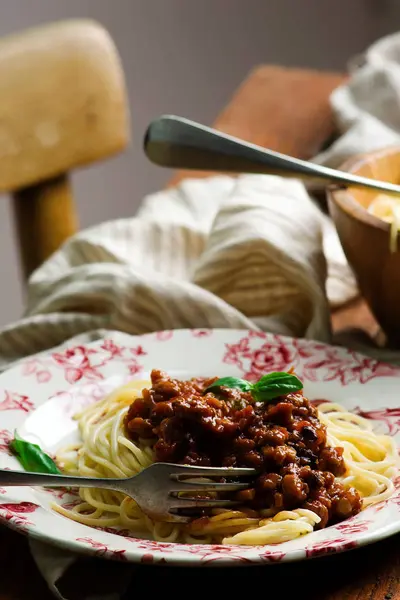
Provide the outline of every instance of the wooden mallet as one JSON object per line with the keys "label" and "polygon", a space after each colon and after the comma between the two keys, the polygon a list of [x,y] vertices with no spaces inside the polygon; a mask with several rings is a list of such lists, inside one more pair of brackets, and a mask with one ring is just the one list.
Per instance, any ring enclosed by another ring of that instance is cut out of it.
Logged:
{"label": "wooden mallet", "polygon": [[77,218],[68,176],[73,169],[113,155],[123,150],[129,142],[129,114],[123,72],[117,51],[108,33],[97,23],[83,20],[55,23],[0,40],[0,192],[11,192],[12,196],[24,273],[26,277],[62,244],[77,228]]}

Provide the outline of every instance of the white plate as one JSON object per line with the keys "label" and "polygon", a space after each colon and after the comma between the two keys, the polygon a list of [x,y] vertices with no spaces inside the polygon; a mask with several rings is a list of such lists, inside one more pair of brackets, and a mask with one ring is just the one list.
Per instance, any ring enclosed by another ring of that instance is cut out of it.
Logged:
{"label": "white plate", "polygon": [[[59,353],[49,353],[25,360],[22,364],[0,376],[0,468],[19,468],[17,462],[8,452],[7,443],[16,427],[23,436],[39,443],[50,452],[76,434],[75,424],[70,417],[84,404],[100,398],[111,389],[130,378],[146,376],[152,368],[160,368],[177,377],[231,375],[251,379],[271,371],[287,370],[292,365],[305,384],[305,394],[311,399],[325,399],[338,402],[376,421],[376,429],[393,436],[400,442],[400,369],[376,361],[345,349],[303,340],[286,338],[257,332],[226,330],[182,330],[161,332],[138,337],[116,333],[94,343],[72,347]],[[371,507],[349,520],[280,545],[250,547],[211,545],[190,545],[161,543],[106,531],[94,529],[67,519],[49,509],[51,502],[67,503],[74,499],[59,490],[55,492],[22,488],[0,489],[0,521],[35,538],[75,551],[115,559],[146,563],[203,564],[214,562],[223,565],[292,561],[350,549],[379,540],[400,531],[400,478],[397,479],[395,495],[381,504]]]}

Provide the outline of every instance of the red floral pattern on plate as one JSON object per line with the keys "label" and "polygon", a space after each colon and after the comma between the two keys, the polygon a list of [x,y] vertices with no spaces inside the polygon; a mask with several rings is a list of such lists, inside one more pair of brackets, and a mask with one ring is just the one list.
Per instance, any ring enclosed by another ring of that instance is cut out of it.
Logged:
{"label": "red floral pattern on plate", "polygon": [[30,502],[21,502],[19,503],[0,503],[0,517],[15,527],[17,527],[23,531],[27,531],[27,528],[34,526],[34,523],[24,515],[34,513],[39,507],[38,505]]}
{"label": "red floral pattern on plate", "polygon": [[[399,368],[381,363],[376,360],[342,348],[332,347],[328,346],[324,348],[324,352],[319,352],[322,356],[307,359],[304,364],[302,370],[302,377],[312,381],[339,381],[343,386],[355,382],[363,384],[377,377],[386,376],[399,376]],[[302,342],[297,342],[296,345],[300,346]],[[346,354],[345,361],[343,355],[344,351]]]}
{"label": "red floral pattern on plate", "polygon": [[40,506],[36,504],[31,502],[22,502],[18,503],[0,503],[0,510],[6,510],[12,513],[20,514],[27,513],[32,513],[36,511]]}
{"label": "red floral pattern on plate", "polygon": [[109,361],[121,359],[122,362],[126,362],[129,374],[136,375],[143,369],[137,358],[147,354],[142,345],[131,348],[115,343],[113,339],[106,339],[101,344],[98,350],[81,345],[77,346],[72,346],[62,351],[54,353],[46,358],[30,358],[22,362],[21,372],[24,377],[34,376],[38,383],[48,383],[56,372],[52,372],[54,365],[64,370],[65,381],[72,384],[84,380],[103,380],[101,370]]}
{"label": "red floral pattern on plate", "polygon": [[127,535],[127,539],[135,544],[135,547],[141,550],[152,551],[160,551],[164,553],[173,553],[183,545],[178,544],[163,542],[156,542],[158,541],[144,539],[131,536]]}
{"label": "red floral pattern on plate", "polygon": [[163,330],[165,331],[160,331],[155,333],[155,337],[157,341],[168,341],[173,338],[174,332],[173,330]]}
{"label": "red floral pattern on plate", "polygon": [[[306,340],[288,340],[280,336],[273,336],[256,332],[250,332],[234,344],[227,344],[223,362],[235,366],[240,369],[246,379],[253,381],[259,379],[263,374],[273,371],[285,371],[294,366],[297,374],[305,380],[316,381],[339,381],[343,386],[353,382],[365,383],[377,377],[388,376],[399,376],[400,371],[398,367],[386,364],[346,349],[310,342]],[[260,338],[266,341],[262,344],[258,343]]]}
{"label": "red floral pattern on plate", "polygon": [[144,369],[137,358],[147,354],[142,345],[138,345],[132,348],[128,348],[125,346],[117,345],[112,339],[107,339],[101,346],[102,349],[110,353],[110,359],[119,358],[121,361],[126,362],[128,370],[130,375],[136,375]]}
{"label": "red floral pattern on plate", "polygon": [[[391,435],[400,434],[400,416],[397,407],[397,382],[385,381],[391,401],[383,408],[381,396],[376,394],[377,386],[364,385],[379,377],[400,377],[400,370],[347,350],[304,340],[293,340],[256,331],[245,332],[200,330],[190,331],[168,331],[133,337],[117,334],[108,335],[103,340],[28,359],[15,369],[1,375],[0,408],[3,412],[0,445],[5,449],[9,432],[22,425],[34,406],[33,399],[38,407],[51,397],[50,402],[60,402],[59,414],[70,418],[67,408],[81,399],[85,402],[102,398],[115,385],[116,377],[123,383],[141,371],[153,368],[161,356],[166,356],[168,365],[171,356],[181,356],[184,348],[185,369],[197,371],[200,356],[212,375],[224,364],[228,366],[228,371],[254,380],[266,371],[285,370],[293,366],[300,377],[312,382],[316,405],[324,401],[341,401],[334,390],[352,383],[351,396],[359,398],[363,416],[382,421]],[[213,545],[188,545],[156,542],[135,537],[128,530],[92,529],[70,522],[70,532],[63,531],[63,543],[72,550],[78,550],[108,558],[158,563],[210,564],[272,563],[317,556],[349,549],[373,539],[382,531],[382,536],[400,530],[400,476],[395,483],[399,488],[391,498],[367,510],[360,516],[309,536],[305,536],[281,546],[248,547]],[[0,520],[26,532],[32,524],[37,535],[58,537],[53,514],[46,509],[36,510],[37,505],[31,500],[38,497],[44,499],[46,508],[50,503],[42,491],[19,490],[16,496],[11,488],[1,490]],[[46,490],[46,495],[51,494],[68,507],[75,506],[76,499],[69,490]],[[0,468],[12,469],[12,460],[5,451],[0,456]],[[204,358],[204,348],[210,345],[209,360]],[[354,384],[364,384],[361,389]]]}
{"label": "red floral pattern on plate", "polygon": [[347,550],[353,549],[357,547],[356,541],[350,541],[343,538],[337,538],[333,539],[329,539],[321,541],[307,547],[306,548],[306,554],[307,558],[313,558],[328,554],[337,552]]}
{"label": "red floral pattern on plate", "polygon": [[296,351],[293,346],[289,345],[278,335],[274,339],[264,343],[261,347],[257,344],[251,344],[255,336],[250,334],[244,337],[237,344],[226,344],[227,350],[223,360],[227,364],[234,365],[244,372],[244,378],[253,381],[257,380],[264,374],[273,371],[282,371],[286,370],[296,362]]}
{"label": "red floral pattern on plate", "polygon": [[380,421],[385,424],[386,429],[385,433],[389,435],[394,436],[400,432],[400,408],[384,408],[373,410],[364,410],[357,406],[353,410],[356,414],[367,419],[376,420]]}
{"label": "red floral pattern on plate", "polygon": [[157,559],[153,554],[147,553],[149,554],[143,554],[143,555],[139,561],[143,564],[153,564],[155,563],[160,564],[167,563],[167,561],[165,558]]}
{"label": "red floral pattern on plate", "polygon": [[208,337],[213,334],[211,329],[193,329],[195,330],[191,330],[192,335],[197,338],[201,338]]}
{"label": "red floral pattern on plate", "polygon": [[22,372],[24,376],[34,375],[38,383],[46,383],[50,380],[52,376],[50,370],[46,366],[41,360],[36,358],[32,358],[25,361],[22,366]]}
{"label": "red floral pattern on plate", "polygon": [[[66,502],[62,502],[61,504],[62,508],[64,508],[67,510],[71,510],[81,503],[82,502],[80,498],[74,498],[76,499]],[[84,512],[81,514],[85,514]],[[87,511],[90,512],[92,511]]]}
{"label": "red floral pattern on plate", "polygon": [[135,547],[145,551],[156,552],[161,552],[165,554],[173,554],[177,552],[183,552],[187,554],[198,555],[202,555],[208,558],[212,555],[234,555],[235,553],[239,555],[242,553],[242,547],[233,545],[229,546],[220,545],[205,545],[199,544],[189,545],[177,543],[158,542],[153,540],[142,539],[137,537],[127,536],[128,540],[135,543]]}
{"label": "red floral pattern on plate", "polygon": [[143,369],[141,364],[139,362],[136,357],[131,357],[127,362],[128,369],[131,376],[137,375],[142,372]]}
{"label": "red floral pattern on plate", "polygon": [[58,392],[51,397],[56,398],[63,402],[64,408],[63,414],[67,418],[72,419],[74,415],[81,411],[90,405],[104,398],[113,388],[108,386],[103,381],[97,382],[86,383],[76,386],[73,392]]}
{"label": "red floral pattern on plate", "polygon": [[10,443],[13,438],[13,436],[9,430],[3,429],[4,430],[0,430],[0,452],[4,452],[10,455],[11,455],[10,449],[9,446]]}
{"label": "red floral pattern on plate", "polygon": [[96,364],[94,364],[93,357],[98,355],[96,350],[81,345],[77,346],[71,347],[63,351],[52,354],[53,360],[64,369],[64,374],[66,381],[72,384],[84,378],[91,379],[103,379],[103,375],[99,369],[105,364],[106,360],[105,358]]}
{"label": "red floral pattern on plate", "polygon": [[147,353],[144,349],[142,345],[137,345],[139,346],[130,349],[131,354],[132,354],[135,356],[143,356],[147,355]]}
{"label": "red floral pattern on plate", "polygon": [[329,400],[325,399],[312,399],[311,402],[315,407],[317,407],[325,403],[331,402]]}
{"label": "red floral pattern on plate", "polygon": [[15,410],[26,412],[26,413],[30,411],[34,408],[34,404],[30,401],[28,396],[19,394],[8,390],[4,390],[4,399],[0,403],[0,411]]}
{"label": "red floral pattern on plate", "polygon": [[340,532],[346,534],[358,534],[367,531],[370,525],[370,521],[366,520],[356,520],[353,518],[349,518],[351,519],[346,520],[335,526],[335,529]]}
{"label": "red floral pattern on plate", "polygon": [[42,488],[42,490],[41,491],[52,496],[57,499],[62,500],[66,497],[74,497],[78,496],[78,490],[74,488],[67,488],[61,487],[59,488]]}
{"label": "red floral pattern on plate", "polygon": [[378,513],[382,510],[384,510],[387,506],[387,501],[385,500],[383,501],[382,501],[369,507],[368,506],[368,511],[373,511],[374,513]]}
{"label": "red floral pattern on plate", "polygon": [[0,509],[0,517],[4,520],[6,524],[8,523],[12,526],[17,527],[20,531],[26,532],[28,528],[34,526],[34,523],[30,521],[26,518],[12,513],[8,511],[3,511],[3,514],[1,514],[1,507]]}
{"label": "red floral pattern on plate", "polygon": [[[219,561],[226,562],[226,557],[227,557],[226,553],[220,554],[215,554],[213,550],[208,553],[202,553],[200,560],[201,560],[201,564],[206,565],[211,563],[215,563]],[[231,563],[233,562],[245,564],[251,564],[253,561],[249,558],[242,555],[233,554],[228,556]]]}
{"label": "red floral pattern on plate", "polygon": [[400,510],[400,475],[395,478],[394,482],[394,486],[396,490],[396,493],[387,501],[395,504]]}
{"label": "red floral pattern on plate", "polygon": [[285,555],[285,552],[279,551],[274,551],[268,550],[260,554],[260,557],[265,560],[265,561],[274,563],[282,561]]}
{"label": "red floral pattern on plate", "polygon": [[105,558],[110,558],[114,560],[127,561],[125,554],[126,550],[122,550],[114,549],[110,548],[107,544],[97,541],[90,537],[83,537],[76,540],[89,545],[95,550],[94,554],[98,557]]}
{"label": "red floral pattern on plate", "polygon": [[116,344],[112,339],[107,339],[101,344],[100,348],[105,351],[110,353],[111,357],[115,358],[116,357],[122,357],[127,347]]}
{"label": "red floral pattern on plate", "polygon": [[398,494],[397,494],[393,496],[389,499],[389,502],[395,505],[400,509],[400,495]]}
{"label": "red floral pattern on plate", "polygon": [[[94,529],[108,533],[121,536],[128,539],[132,539],[132,532],[127,529],[119,529],[111,527],[97,527]],[[67,505],[63,505],[64,507]]]}

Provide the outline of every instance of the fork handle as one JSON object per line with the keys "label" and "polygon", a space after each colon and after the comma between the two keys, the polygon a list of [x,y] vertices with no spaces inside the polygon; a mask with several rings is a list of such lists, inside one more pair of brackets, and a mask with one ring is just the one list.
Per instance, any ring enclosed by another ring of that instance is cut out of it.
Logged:
{"label": "fork handle", "polygon": [[101,488],[116,489],[125,480],[116,478],[108,479],[101,479],[50,474],[30,473],[21,471],[0,470],[0,485],[5,486],[32,486],[55,487],[96,487]]}
{"label": "fork handle", "polygon": [[349,186],[368,188],[389,193],[400,194],[400,186],[359,176],[288,156],[247,142],[181,117],[166,115],[157,119],[150,124],[145,135],[144,149],[149,159],[156,164],[166,167],[212,171],[273,174],[304,179],[310,178],[320,182],[329,182]]}

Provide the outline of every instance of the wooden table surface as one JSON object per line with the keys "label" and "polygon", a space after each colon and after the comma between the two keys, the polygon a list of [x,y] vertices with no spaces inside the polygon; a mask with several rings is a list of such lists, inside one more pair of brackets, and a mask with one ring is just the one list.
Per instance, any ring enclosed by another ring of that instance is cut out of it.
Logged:
{"label": "wooden table surface", "polygon": [[[310,600],[400,600],[400,535],[351,552],[299,563],[235,569],[201,569],[201,574],[197,570],[160,567],[132,567],[132,578],[125,597],[131,598],[164,590],[178,590],[187,585],[188,592],[195,591],[196,579],[200,575],[202,593],[207,594],[217,586],[220,593],[236,592],[239,585],[253,586],[267,598],[297,600],[303,598]],[[341,74],[322,74],[308,71],[283,69],[278,67],[260,67],[251,73],[216,122],[216,127],[249,141],[303,158],[310,158],[333,133],[333,121],[328,102],[329,93],[344,80]],[[38,571],[30,554],[26,538],[0,525],[0,600],[49,600],[53,597]],[[366,305],[360,298],[332,314],[332,326],[335,331],[356,327],[375,337],[377,325]],[[80,598],[78,592],[89,578],[88,573],[101,574],[101,563],[88,559],[78,563],[65,585],[70,598]],[[106,583],[100,579],[101,591],[119,577],[121,566],[115,563]],[[194,174],[181,172],[174,177],[172,183]],[[97,590],[91,589],[93,597]]]}

